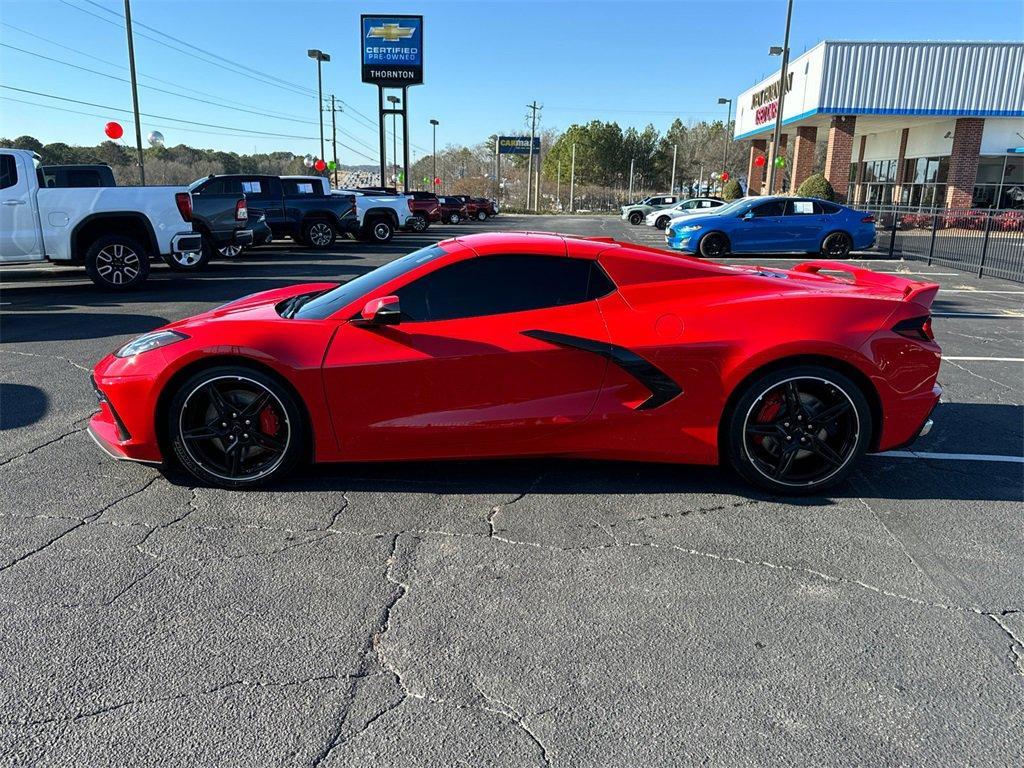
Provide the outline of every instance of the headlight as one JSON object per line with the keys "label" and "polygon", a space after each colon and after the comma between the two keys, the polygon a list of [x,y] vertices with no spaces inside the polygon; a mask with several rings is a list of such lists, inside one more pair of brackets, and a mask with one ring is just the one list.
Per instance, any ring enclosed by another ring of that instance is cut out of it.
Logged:
{"label": "headlight", "polygon": [[693,225],[685,225],[677,228],[677,232],[683,233],[690,232],[694,232],[702,229],[702,225],[691,224]]}
{"label": "headlight", "polygon": [[127,358],[189,338],[185,334],[171,330],[164,330],[144,334],[126,344],[115,352],[115,356],[119,358]]}

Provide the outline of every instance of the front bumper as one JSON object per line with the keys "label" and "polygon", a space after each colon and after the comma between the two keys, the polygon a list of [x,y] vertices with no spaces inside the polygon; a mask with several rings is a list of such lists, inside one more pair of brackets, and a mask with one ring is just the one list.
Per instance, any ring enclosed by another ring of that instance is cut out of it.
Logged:
{"label": "front bumper", "polygon": [[[117,360],[109,356],[98,364],[90,381],[98,401],[99,410],[90,419],[88,430],[91,436],[104,451],[115,458],[150,463],[158,463],[162,461],[150,408],[153,399],[152,380],[149,376],[129,376],[105,375],[105,370]],[[154,350],[151,354],[160,354],[160,350]]]}
{"label": "front bumper", "polygon": [[189,253],[202,250],[202,237],[200,233],[180,233],[173,236],[170,245],[172,254]]}
{"label": "front bumper", "polygon": [[687,233],[679,233],[669,231],[666,235],[666,241],[667,247],[671,249],[689,253],[695,253],[699,237],[697,233],[685,232]]}

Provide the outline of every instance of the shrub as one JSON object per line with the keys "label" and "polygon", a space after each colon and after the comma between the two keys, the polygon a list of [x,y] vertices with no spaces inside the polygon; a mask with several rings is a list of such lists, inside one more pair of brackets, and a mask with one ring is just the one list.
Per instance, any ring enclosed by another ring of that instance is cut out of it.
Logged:
{"label": "shrub", "polygon": [[722,199],[728,201],[734,200],[743,197],[742,187],[738,181],[734,179],[730,179],[724,186],[722,190]]}
{"label": "shrub", "polygon": [[835,193],[830,183],[821,172],[810,176],[801,184],[797,191],[797,196],[808,197],[812,197],[831,201],[835,201]]}

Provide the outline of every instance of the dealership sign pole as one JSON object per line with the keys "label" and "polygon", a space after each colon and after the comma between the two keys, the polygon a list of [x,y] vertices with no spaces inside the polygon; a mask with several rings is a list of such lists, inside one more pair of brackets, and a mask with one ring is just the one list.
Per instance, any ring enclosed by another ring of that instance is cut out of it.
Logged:
{"label": "dealership sign pole", "polygon": [[[381,187],[385,184],[386,142],[385,118],[387,114],[401,115],[403,121],[404,159],[403,190],[408,193],[409,173],[408,86],[423,84],[423,17],[407,15],[364,15],[360,17],[360,41],[362,82],[376,85],[378,89],[378,110]],[[401,108],[385,109],[385,88],[398,88],[402,90]]]}

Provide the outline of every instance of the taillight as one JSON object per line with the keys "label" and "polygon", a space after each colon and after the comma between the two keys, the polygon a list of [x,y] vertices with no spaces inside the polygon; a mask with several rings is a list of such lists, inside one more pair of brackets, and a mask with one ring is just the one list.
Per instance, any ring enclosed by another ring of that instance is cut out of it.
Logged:
{"label": "taillight", "polygon": [[191,222],[192,218],[192,204],[190,192],[180,192],[175,194],[175,202],[180,214],[185,222]]}
{"label": "taillight", "polygon": [[868,214],[862,218],[862,223],[875,223],[876,220],[873,214]]}
{"label": "taillight", "polygon": [[892,329],[896,333],[905,337],[925,341],[933,341],[935,337],[933,331],[931,324],[931,317],[929,315],[906,319],[897,323]]}
{"label": "taillight", "polygon": [[235,219],[239,221],[246,221],[248,217],[247,201],[243,198],[236,203],[235,215]]}

